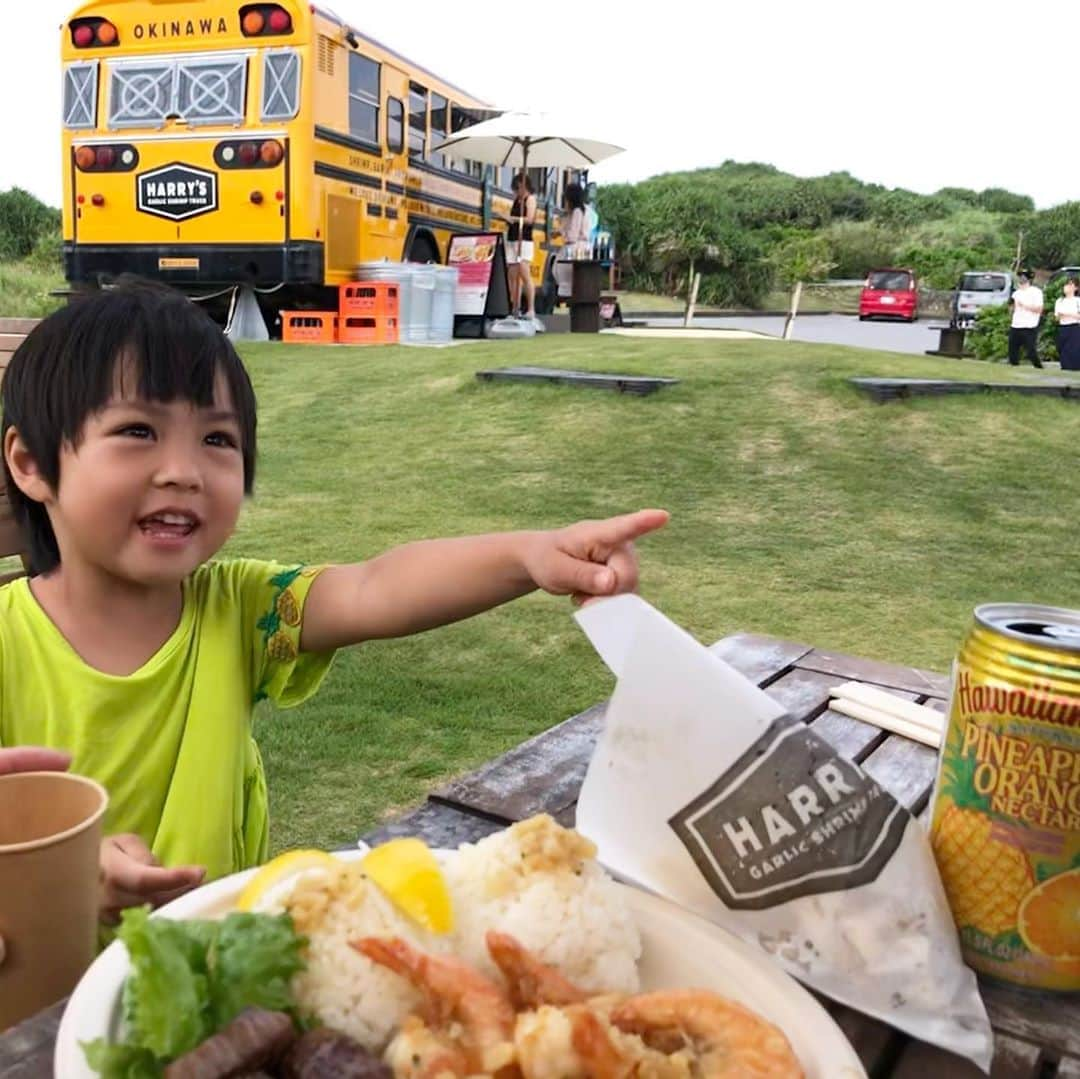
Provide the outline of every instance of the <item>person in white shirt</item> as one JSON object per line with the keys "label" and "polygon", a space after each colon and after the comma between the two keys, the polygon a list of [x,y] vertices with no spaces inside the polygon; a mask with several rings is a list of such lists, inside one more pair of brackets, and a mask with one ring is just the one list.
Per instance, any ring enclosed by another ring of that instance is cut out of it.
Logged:
{"label": "person in white shirt", "polygon": [[1080,281],[1075,277],[1070,277],[1065,282],[1063,287],[1064,295],[1056,301],[1054,311],[1059,326],[1057,342],[1060,361],[1062,370],[1080,371]]}
{"label": "person in white shirt", "polygon": [[1019,287],[1014,293],[1010,301],[1013,309],[1008,341],[1008,361],[1010,365],[1018,365],[1021,349],[1025,350],[1032,364],[1037,368],[1042,368],[1037,351],[1038,328],[1044,304],[1043,292],[1031,283],[1030,274],[1021,271],[1018,275]]}

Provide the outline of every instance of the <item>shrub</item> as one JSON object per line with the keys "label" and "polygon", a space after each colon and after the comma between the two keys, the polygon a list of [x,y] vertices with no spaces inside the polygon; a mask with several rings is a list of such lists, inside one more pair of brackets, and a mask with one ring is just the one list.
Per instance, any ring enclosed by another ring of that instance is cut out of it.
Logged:
{"label": "shrub", "polygon": [[1011,320],[1011,310],[1007,304],[990,307],[984,307],[978,311],[974,326],[968,335],[967,339],[977,359],[986,361],[995,362],[1006,358],[1008,353],[1008,333]]}
{"label": "shrub", "polygon": [[864,276],[869,269],[878,266],[887,266],[893,261],[897,244],[897,236],[893,231],[877,223],[841,221],[832,223],[823,233],[828,245],[836,276],[843,278],[856,278]]}
{"label": "shrub", "polygon": [[60,212],[47,206],[30,193],[16,186],[5,192],[0,192],[0,260],[13,261],[28,257],[42,237],[49,232],[59,233],[60,223]]}

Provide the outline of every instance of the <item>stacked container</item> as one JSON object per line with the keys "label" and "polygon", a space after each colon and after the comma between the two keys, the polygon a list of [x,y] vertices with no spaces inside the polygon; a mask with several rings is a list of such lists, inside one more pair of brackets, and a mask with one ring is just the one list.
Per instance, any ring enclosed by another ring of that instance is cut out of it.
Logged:
{"label": "stacked container", "polygon": [[435,284],[430,331],[428,337],[429,341],[435,343],[447,343],[452,340],[454,328],[454,308],[458,274],[457,268],[453,266],[433,266],[435,273]]}
{"label": "stacked container", "polygon": [[[399,263],[384,260],[359,264],[356,268],[356,278],[360,281],[394,281],[400,285],[399,308],[399,339],[401,343],[423,344],[432,340],[433,313],[435,304],[436,283],[440,275],[445,273],[445,268],[433,264]],[[450,333],[452,336],[452,297],[450,307]]]}

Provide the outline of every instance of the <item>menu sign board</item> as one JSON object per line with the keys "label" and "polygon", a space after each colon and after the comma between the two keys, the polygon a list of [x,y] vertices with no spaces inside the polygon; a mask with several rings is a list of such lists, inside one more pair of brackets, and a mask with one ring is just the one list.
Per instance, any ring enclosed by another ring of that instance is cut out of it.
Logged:
{"label": "menu sign board", "polygon": [[447,261],[458,273],[454,308],[456,337],[483,337],[491,320],[504,318],[510,314],[510,303],[505,250],[502,234],[498,233],[455,234],[451,239]]}
{"label": "menu sign board", "polygon": [[457,286],[454,311],[455,315],[484,315],[492,278],[496,252],[501,236],[494,234],[459,235],[452,237],[448,257],[448,264],[455,266],[458,271]]}

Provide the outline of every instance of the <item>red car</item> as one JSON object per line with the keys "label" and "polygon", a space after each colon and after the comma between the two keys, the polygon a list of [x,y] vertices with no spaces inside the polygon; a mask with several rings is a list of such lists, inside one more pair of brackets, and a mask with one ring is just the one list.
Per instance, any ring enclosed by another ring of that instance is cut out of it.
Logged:
{"label": "red car", "polygon": [[902,319],[913,322],[917,317],[918,290],[914,272],[907,269],[876,269],[870,271],[860,296],[859,313],[860,320],[875,317],[888,317]]}

